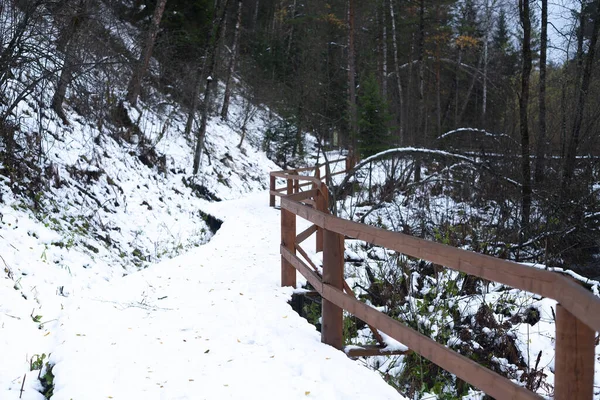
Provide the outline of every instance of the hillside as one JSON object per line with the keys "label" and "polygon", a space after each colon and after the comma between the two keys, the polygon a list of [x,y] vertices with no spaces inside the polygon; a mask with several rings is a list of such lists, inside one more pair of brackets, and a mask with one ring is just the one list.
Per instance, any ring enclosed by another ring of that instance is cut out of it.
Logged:
{"label": "hillside", "polygon": [[[216,118],[210,121],[199,174],[191,175],[194,139],[183,134],[186,116],[182,106],[156,91],[151,103],[142,102],[136,107],[123,108],[129,127],[118,127],[102,113],[85,113],[71,101],[64,106],[64,121],[46,106],[51,103],[51,92],[37,85],[31,93],[21,92],[23,82],[15,76],[2,97],[17,102],[8,119],[3,125],[0,164],[0,260],[2,267],[0,286],[0,345],[3,362],[0,368],[0,398],[14,398],[23,376],[27,371],[26,394],[39,387],[35,373],[29,372],[36,360],[53,352],[46,335],[52,335],[65,307],[91,289],[188,251],[209,241],[222,222],[204,211],[206,203],[236,198],[267,188],[269,171],[278,168],[259,150],[266,127],[268,110],[261,108],[247,124],[247,134],[242,144],[238,122],[243,119],[244,99],[233,97],[228,125]],[[82,77],[80,81],[93,86],[93,76]],[[28,44],[39,39],[30,36]]]}

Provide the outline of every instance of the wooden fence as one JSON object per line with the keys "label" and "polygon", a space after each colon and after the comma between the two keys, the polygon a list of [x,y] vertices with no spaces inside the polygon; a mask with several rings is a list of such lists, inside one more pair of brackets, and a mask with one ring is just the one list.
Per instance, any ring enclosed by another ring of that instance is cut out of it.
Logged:
{"label": "wooden fence", "polygon": [[[374,332],[383,332],[454,375],[497,399],[542,399],[538,395],[395,320],[356,299],[353,292],[344,281],[344,238],[354,238],[488,280],[557,300],[556,321],[554,398],[558,400],[578,399],[587,400],[592,399],[594,387],[595,343],[595,332],[600,331],[600,299],[569,278],[559,274],[484,255],[338,218],[328,213],[328,190],[322,179],[328,177],[320,171],[323,166],[329,171],[329,165],[321,164],[316,167],[271,173],[270,205],[275,206],[275,196],[281,196],[281,286],[296,286],[296,270],[300,272],[322,297],[322,342],[343,350],[343,309],[367,323]],[[317,251],[323,251],[323,267],[322,275],[299,245],[317,231]],[[296,236],[296,220],[298,216],[312,223],[310,227]],[[276,177],[287,180],[284,188],[276,189]],[[355,355],[384,353],[366,351]],[[297,250],[306,261],[296,255]]]}

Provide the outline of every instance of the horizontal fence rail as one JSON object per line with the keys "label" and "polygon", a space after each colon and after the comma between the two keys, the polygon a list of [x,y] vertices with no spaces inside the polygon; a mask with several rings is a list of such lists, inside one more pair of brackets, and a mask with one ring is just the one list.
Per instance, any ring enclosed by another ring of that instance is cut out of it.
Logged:
{"label": "horizontal fence rail", "polygon": [[[456,352],[358,300],[344,280],[344,238],[354,238],[488,280],[557,300],[555,354],[555,400],[592,399],[594,386],[595,331],[600,331],[600,299],[570,279],[559,274],[425,240],[401,233],[389,231],[336,217],[328,213],[328,190],[319,171],[323,166],[329,171],[328,165],[322,164],[312,168],[313,175],[301,175],[300,172],[311,172],[311,169],[271,172],[270,204],[274,207],[274,196],[280,196],[282,241],[280,248],[282,268],[282,286],[296,286],[296,271],[300,272],[322,297],[322,341],[339,349],[343,348],[343,309],[367,323],[378,340],[383,344],[379,331],[383,332],[449,372],[497,399],[541,399],[542,397]],[[299,245],[317,231],[317,251],[323,251],[323,268],[321,274]],[[364,355],[390,354],[381,348],[350,350],[347,354]],[[296,216],[313,223],[310,227],[296,236]],[[286,187],[282,190],[275,187],[275,177],[286,179]],[[312,189],[301,191],[299,181],[306,181]],[[307,262],[296,255],[296,249],[302,256]]]}

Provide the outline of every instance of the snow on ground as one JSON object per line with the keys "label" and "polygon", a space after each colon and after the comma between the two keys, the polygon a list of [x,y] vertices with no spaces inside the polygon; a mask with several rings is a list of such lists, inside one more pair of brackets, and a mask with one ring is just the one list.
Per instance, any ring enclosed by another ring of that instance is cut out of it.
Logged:
{"label": "snow on ground", "polygon": [[[54,363],[55,385],[53,399],[250,399],[259,398],[274,399],[315,398],[324,399],[403,398],[383,381],[378,374],[349,359],[341,352],[320,343],[320,336],[314,327],[294,312],[288,304],[293,289],[279,287],[280,212],[268,207],[268,193],[260,192],[243,199],[205,204],[206,210],[224,220],[224,224],[210,242],[178,257],[157,264],[141,272],[100,284],[65,301],[62,313],[57,321],[43,325],[44,339],[53,343],[50,361]],[[17,379],[9,383],[0,392],[1,399],[18,399],[21,382]],[[41,399],[41,395],[28,386],[22,399]]]}
{"label": "snow on ground", "polygon": [[[200,173],[190,181],[194,140],[181,134],[186,115],[167,102],[155,109],[142,102],[138,109],[128,108],[129,116],[140,130],[134,135],[94,125],[65,105],[69,126],[37,109],[33,103],[24,101],[18,106],[22,135],[43,126],[42,147],[46,159],[41,166],[51,165],[50,185],[37,200],[40,204],[14,193],[14,182],[0,174],[0,395],[0,399],[44,399],[42,381],[50,379],[49,366],[53,365],[55,389],[51,399],[100,399],[343,398],[362,398],[374,393],[381,398],[401,398],[379,375],[320,342],[319,333],[287,305],[292,290],[279,288],[279,212],[268,207],[268,171],[279,169],[259,150],[269,111],[259,110],[247,125],[247,137],[240,147],[240,121],[244,119],[244,101],[238,97],[232,102],[229,124],[213,118],[209,123]],[[226,221],[214,237],[207,229],[208,215]],[[226,201],[206,202],[202,196]]]}

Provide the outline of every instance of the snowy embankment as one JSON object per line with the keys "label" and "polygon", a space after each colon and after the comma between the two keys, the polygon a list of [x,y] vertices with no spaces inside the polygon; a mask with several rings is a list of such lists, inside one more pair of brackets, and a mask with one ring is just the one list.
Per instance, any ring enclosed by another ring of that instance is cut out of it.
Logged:
{"label": "snowy embankment", "polygon": [[269,171],[278,168],[258,150],[266,118],[260,113],[248,125],[248,136],[240,147],[240,137],[235,127],[242,111],[239,99],[234,99],[229,124],[214,120],[210,123],[200,173],[191,179],[191,162],[193,154],[193,138],[182,135],[186,115],[173,104],[163,104],[159,112],[141,106],[140,111],[129,109],[130,116],[139,128],[136,140],[124,140],[122,132],[95,125],[67,107],[68,125],[62,124],[51,114],[39,110],[34,102],[25,100],[19,104],[20,130],[16,137],[25,139],[39,128],[43,128],[41,147],[44,157],[34,166],[20,165],[21,170],[30,170],[37,180],[19,175],[9,166],[0,164],[0,385],[0,400],[8,397],[7,391],[21,385],[26,373],[24,391],[42,390],[38,381],[39,370],[53,350],[48,341],[48,326],[59,317],[66,305],[96,285],[127,275],[205,243],[211,238],[210,215],[203,211],[203,198],[220,199],[236,198],[267,187]]}
{"label": "snowy embankment", "polygon": [[[186,114],[168,101],[155,110],[142,105],[139,109],[127,108],[129,118],[139,129],[132,132],[91,123],[66,106],[67,126],[29,101],[20,102],[18,112],[21,121],[19,137],[26,138],[41,128],[43,157],[34,173],[46,184],[21,179],[0,163],[0,209],[0,399],[143,399],[295,398],[363,398],[375,391],[383,398],[399,398],[375,373],[347,359],[344,354],[321,344],[315,328],[293,312],[287,302],[292,290],[279,288],[279,213],[268,207],[268,171],[279,169],[258,148],[269,120],[267,111],[259,110],[248,123],[246,140],[240,145],[240,122],[244,117],[243,101],[237,98],[230,108],[230,122],[210,121],[199,175],[190,179],[194,138],[182,135]],[[213,216],[226,222],[213,238],[209,228]],[[255,192],[248,201],[239,199]]]}
{"label": "snowy embankment", "polygon": [[[287,303],[293,289],[279,287],[279,211],[268,207],[268,196],[265,191],[240,200],[205,204],[206,210],[224,220],[224,224],[210,242],[185,254],[155,265],[141,272],[101,284],[69,301],[56,322],[45,324],[47,339],[53,343],[50,361],[54,363],[55,387],[52,399],[246,399],[319,398],[323,399],[402,398],[376,374],[350,359],[341,352],[320,343],[320,336],[314,326],[296,314]],[[18,398],[19,384],[15,381],[1,398]],[[42,398],[30,389],[23,394],[24,399]]]}

